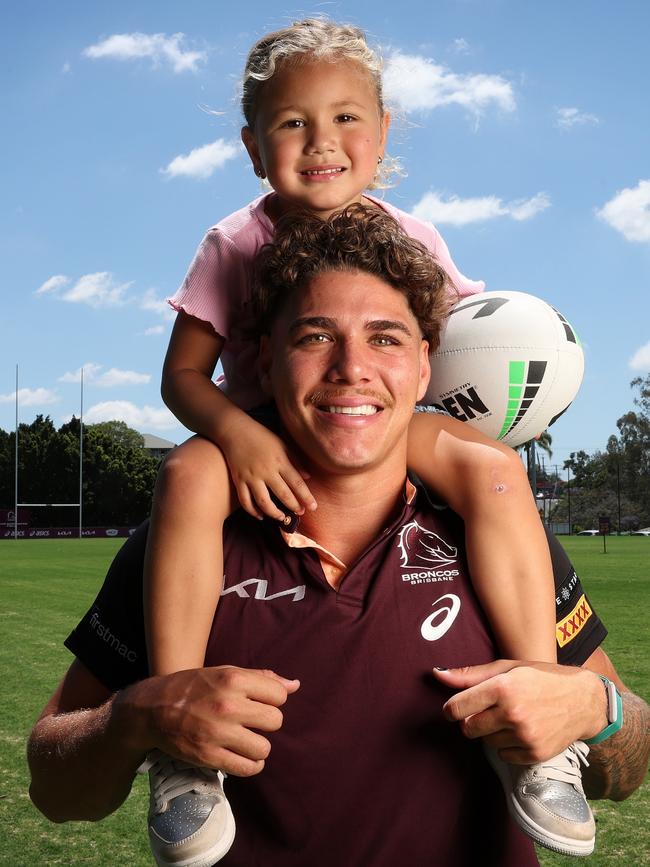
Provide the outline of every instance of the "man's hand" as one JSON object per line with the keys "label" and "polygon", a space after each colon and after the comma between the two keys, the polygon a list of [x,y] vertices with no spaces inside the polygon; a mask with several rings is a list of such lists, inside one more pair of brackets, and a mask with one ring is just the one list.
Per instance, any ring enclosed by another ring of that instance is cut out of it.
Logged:
{"label": "man's hand", "polygon": [[260,733],[279,730],[284,719],[279,709],[300,686],[298,680],[287,680],[271,671],[251,670],[227,666],[184,671],[142,681],[113,694],[76,659],[34,725],[28,744],[28,756],[32,778],[30,794],[36,806],[53,821],[84,820],[97,821],[117,809],[128,796],[136,770],[150,750],[156,748],[192,763],[217,768],[235,775],[248,776],[260,772],[270,751],[270,742]]}
{"label": "man's hand", "polygon": [[239,776],[250,776],[261,772],[272,745],[260,732],[274,732],[282,726],[283,718],[280,708],[299,687],[298,680],[288,680],[268,670],[255,670],[226,666],[221,666],[180,672],[162,677],[151,678],[124,690],[116,696],[113,705],[113,719],[117,729],[130,745],[145,752],[154,748],[193,764],[215,768]]}
{"label": "man's hand", "polygon": [[488,664],[448,670],[434,669],[434,676],[450,688],[461,690],[446,702],[444,710],[449,720],[460,722],[463,733],[470,738],[484,737],[487,743],[498,751],[502,760],[515,764],[532,764],[544,761],[558,754],[574,741],[594,736],[607,724],[607,704],[602,682],[594,673],[585,669],[553,664],[501,660]]}

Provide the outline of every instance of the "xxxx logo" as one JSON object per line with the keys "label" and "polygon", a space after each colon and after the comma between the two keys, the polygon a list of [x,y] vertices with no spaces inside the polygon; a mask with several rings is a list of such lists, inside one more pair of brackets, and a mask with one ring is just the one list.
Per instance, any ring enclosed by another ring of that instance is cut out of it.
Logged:
{"label": "xxxx logo", "polygon": [[592,611],[588,603],[584,594],[583,594],[578,601],[574,609],[562,620],[556,624],[556,636],[558,645],[562,647],[574,639],[584,626],[586,622],[592,615]]}

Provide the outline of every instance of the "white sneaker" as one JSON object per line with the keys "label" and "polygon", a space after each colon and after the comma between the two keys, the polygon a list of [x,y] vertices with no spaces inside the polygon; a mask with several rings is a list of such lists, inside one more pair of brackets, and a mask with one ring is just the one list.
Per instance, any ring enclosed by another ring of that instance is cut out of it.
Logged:
{"label": "white sneaker", "polygon": [[486,747],[487,756],[502,782],[511,816],[521,829],[537,843],[549,849],[566,855],[587,856],[593,852],[595,840],[595,822],[583,790],[580,764],[588,765],[586,758],[590,748],[581,741],[577,741],[560,754],[544,762],[529,766],[514,765],[503,762],[494,750]]}
{"label": "white sneaker", "polygon": [[155,749],[139,769],[140,774],[149,771],[150,789],[150,803],[148,819],[149,840],[158,867],[210,867],[228,852],[235,837],[235,823],[230,806],[223,792],[219,772],[178,761]]}

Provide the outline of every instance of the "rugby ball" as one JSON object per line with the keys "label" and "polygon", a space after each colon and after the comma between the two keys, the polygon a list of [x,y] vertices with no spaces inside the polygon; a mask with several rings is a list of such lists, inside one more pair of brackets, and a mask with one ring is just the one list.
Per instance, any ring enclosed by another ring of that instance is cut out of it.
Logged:
{"label": "rugby ball", "polygon": [[508,291],[496,292],[492,291],[464,298],[453,309],[442,334],[440,346],[431,356],[431,381],[421,404],[435,405],[457,419],[465,421],[485,434],[510,446],[519,445],[532,439],[546,429],[568,408],[578,392],[584,372],[584,357],[580,342],[574,329],[559,311],[541,299],[525,293]]}

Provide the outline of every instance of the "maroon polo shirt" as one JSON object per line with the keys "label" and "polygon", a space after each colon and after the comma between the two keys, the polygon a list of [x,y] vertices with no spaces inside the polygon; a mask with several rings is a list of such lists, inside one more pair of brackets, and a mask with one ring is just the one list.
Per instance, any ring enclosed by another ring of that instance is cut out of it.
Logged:
{"label": "maroon polo shirt", "polygon": [[[220,863],[232,867],[306,867],[419,865],[521,867],[537,864],[532,845],[508,818],[500,785],[484,758],[480,742],[465,740],[457,724],[446,722],[441,707],[451,693],[435,681],[430,669],[484,663],[497,657],[493,637],[472,588],[464,556],[462,523],[450,510],[435,508],[421,492],[412,503],[402,502],[387,529],[342,576],[337,592],[327,580],[323,568],[337,567],[333,560],[309,545],[290,547],[274,524],[260,524],[240,511],[229,520],[225,537],[225,583],[206,653],[206,665],[232,664],[252,668],[270,668],[287,677],[301,679],[301,689],[286,701],[282,730],[270,735],[272,750],[263,772],[251,779],[227,778],[226,789],[237,823],[236,843]],[[65,643],[98,678],[113,690],[146,675],[141,596],[143,531],[120,551],[95,604]],[[558,614],[568,640],[558,648],[563,662],[580,663],[592,653],[605,634],[564,554],[554,550]]]}

